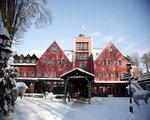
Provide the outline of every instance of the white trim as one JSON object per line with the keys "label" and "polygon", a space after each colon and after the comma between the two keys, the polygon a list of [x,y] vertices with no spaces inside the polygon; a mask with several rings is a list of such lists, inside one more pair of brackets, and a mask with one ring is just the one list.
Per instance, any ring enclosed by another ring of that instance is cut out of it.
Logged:
{"label": "white trim", "polygon": [[18,77],[17,80],[37,80],[35,81],[42,80],[63,80],[60,78],[35,78],[23,77]]}
{"label": "white trim", "polygon": [[129,81],[102,81],[94,80],[95,83],[129,83]]}
{"label": "white trim", "polygon": [[37,78],[31,78],[23,77],[25,78],[21,77],[18,77],[17,80],[37,80]]}
{"label": "white trim", "polygon": [[39,80],[63,80],[60,78],[36,78]]}
{"label": "white trim", "polygon": [[36,66],[36,64],[34,63],[13,63],[9,65],[14,66],[16,65],[17,66]]}
{"label": "white trim", "polygon": [[94,78],[95,75],[91,73],[86,71],[79,68],[75,68],[65,73],[60,76],[61,77],[69,73],[70,73],[75,70],[78,70],[89,75],[93,76]]}

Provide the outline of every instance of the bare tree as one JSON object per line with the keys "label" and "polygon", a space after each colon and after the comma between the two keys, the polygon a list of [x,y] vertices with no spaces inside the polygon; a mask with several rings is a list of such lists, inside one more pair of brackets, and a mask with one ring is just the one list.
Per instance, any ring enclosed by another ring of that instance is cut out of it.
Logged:
{"label": "bare tree", "polygon": [[18,43],[23,36],[25,32],[29,29],[33,22],[39,28],[40,26],[40,28],[47,25],[47,24],[51,23],[52,18],[51,17],[51,12],[46,8],[47,0],[0,0],[0,21],[5,28],[7,28],[8,31],[10,36],[10,39],[15,42]]}
{"label": "bare tree", "polygon": [[136,52],[134,52],[134,53],[130,55],[130,60],[131,64],[136,66],[139,67],[141,60],[139,59],[141,59],[138,53]]}
{"label": "bare tree", "polygon": [[143,54],[142,61],[143,65],[144,64],[147,71],[148,72],[149,72],[150,66],[150,51],[148,52]]}

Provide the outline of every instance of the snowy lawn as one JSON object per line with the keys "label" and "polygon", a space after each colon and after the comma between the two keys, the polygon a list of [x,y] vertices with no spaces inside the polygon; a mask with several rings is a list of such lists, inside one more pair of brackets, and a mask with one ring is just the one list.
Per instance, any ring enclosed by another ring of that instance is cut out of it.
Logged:
{"label": "snowy lawn", "polygon": [[129,108],[128,110],[129,104],[129,98],[125,97],[126,98],[120,97],[116,98],[114,97],[110,98],[110,97],[101,98],[103,97],[95,98],[97,97],[92,98],[91,104],[80,102],[72,102],[65,104],[60,100],[54,99],[52,102],[50,99],[42,98],[27,98],[27,97],[22,99],[18,98],[16,102],[14,116],[13,115],[13,120],[150,120],[150,98],[147,105],[146,103],[145,105],[144,101],[139,101],[140,105],[139,107],[133,103],[134,113],[134,114],[129,113]]}

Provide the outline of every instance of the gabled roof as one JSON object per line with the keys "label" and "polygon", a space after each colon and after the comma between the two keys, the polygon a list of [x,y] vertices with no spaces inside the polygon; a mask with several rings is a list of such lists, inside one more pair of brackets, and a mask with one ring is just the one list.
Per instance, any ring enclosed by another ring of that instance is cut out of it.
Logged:
{"label": "gabled roof", "polygon": [[80,76],[78,75],[82,76],[86,76],[90,78],[92,79],[90,80],[94,79],[95,75],[91,73],[86,71],[79,68],[75,68],[65,73],[60,76],[62,79],[65,79],[69,76]]}
{"label": "gabled roof", "polygon": [[31,57],[31,58],[35,58],[38,59],[38,58],[34,53]]}
{"label": "gabled roof", "polygon": [[12,57],[14,58],[18,58],[19,57],[18,54],[16,54]]}
{"label": "gabled roof", "polygon": [[122,55],[122,54],[114,44],[110,41],[107,45],[102,51],[99,55],[95,61],[99,59],[98,58],[100,58],[103,53],[104,51],[105,53],[105,51],[108,47],[112,47],[116,49],[124,58],[126,56]]}
{"label": "gabled roof", "polygon": [[26,55],[26,58],[30,58],[31,57],[28,53],[28,55]]}
{"label": "gabled roof", "polygon": [[54,45],[60,50],[63,55],[64,53],[64,55],[68,61],[70,61],[66,55],[63,51],[59,46],[55,40],[46,50],[39,59],[39,61],[41,57],[42,58],[50,48]]}
{"label": "gabled roof", "polygon": [[20,58],[24,58],[24,55],[22,54],[21,53]]}

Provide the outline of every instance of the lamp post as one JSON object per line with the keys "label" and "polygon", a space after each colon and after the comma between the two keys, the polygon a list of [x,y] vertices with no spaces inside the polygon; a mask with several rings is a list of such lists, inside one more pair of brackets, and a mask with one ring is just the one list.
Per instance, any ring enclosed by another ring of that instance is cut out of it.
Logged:
{"label": "lamp post", "polygon": [[131,86],[131,77],[130,70],[132,69],[130,61],[129,63],[128,61],[126,65],[127,69],[127,73],[128,72],[126,76],[129,82],[129,91],[130,101],[129,112],[133,113],[132,99]]}

